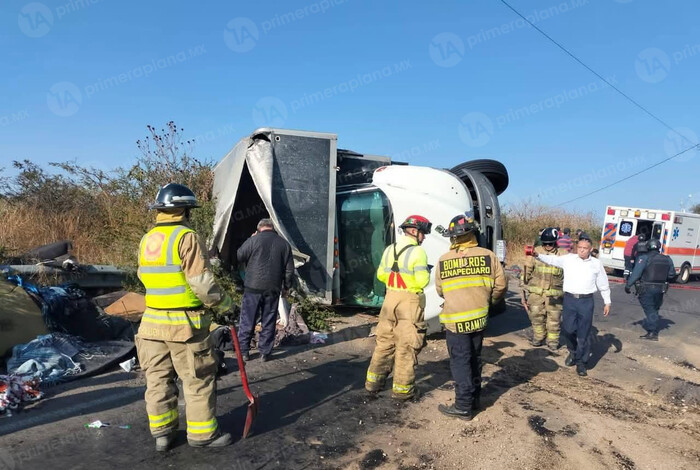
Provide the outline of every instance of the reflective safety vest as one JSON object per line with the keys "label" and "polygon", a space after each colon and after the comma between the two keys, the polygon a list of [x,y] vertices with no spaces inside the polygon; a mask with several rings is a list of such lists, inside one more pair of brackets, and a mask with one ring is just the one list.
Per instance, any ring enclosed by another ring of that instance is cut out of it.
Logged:
{"label": "reflective safety vest", "polygon": [[387,289],[391,290],[417,293],[421,293],[425,287],[429,282],[430,275],[427,263],[427,256],[423,248],[416,244],[412,244],[408,236],[404,239],[391,245],[385,249],[377,274],[378,279],[386,284]]}
{"label": "reflective safety vest", "polygon": [[202,307],[202,303],[191,289],[182,270],[181,259],[179,253],[179,244],[183,236],[194,231],[184,225],[160,225],[155,227],[144,236],[140,244],[139,263],[139,276],[146,289],[145,302],[147,307],[160,310],[177,309],[194,309]]}

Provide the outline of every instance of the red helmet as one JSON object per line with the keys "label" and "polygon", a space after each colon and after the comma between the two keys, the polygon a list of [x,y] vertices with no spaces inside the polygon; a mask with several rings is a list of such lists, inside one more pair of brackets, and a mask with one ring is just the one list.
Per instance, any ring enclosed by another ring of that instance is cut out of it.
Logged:
{"label": "red helmet", "polygon": [[399,227],[404,230],[407,228],[415,228],[421,232],[427,235],[431,232],[432,223],[426,218],[422,216],[418,215],[412,215],[407,217],[405,221]]}

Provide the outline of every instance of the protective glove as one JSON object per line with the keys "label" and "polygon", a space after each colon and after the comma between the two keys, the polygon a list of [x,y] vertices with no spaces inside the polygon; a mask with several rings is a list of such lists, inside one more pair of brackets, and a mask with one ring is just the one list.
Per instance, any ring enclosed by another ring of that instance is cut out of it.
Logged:
{"label": "protective glove", "polygon": [[231,297],[226,293],[225,296],[220,303],[215,306],[214,309],[219,315],[223,315],[231,311],[233,305],[233,301]]}
{"label": "protective glove", "polygon": [[631,289],[630,287],[626,285],[624,288],[624,289],[627,294],[631,294]]}

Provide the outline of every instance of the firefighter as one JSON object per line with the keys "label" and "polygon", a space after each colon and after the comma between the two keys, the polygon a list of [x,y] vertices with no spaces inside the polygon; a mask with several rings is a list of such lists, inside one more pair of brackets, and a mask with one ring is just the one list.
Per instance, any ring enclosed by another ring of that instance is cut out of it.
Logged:
{"label": "firefighter", "polygon": [[440,257],[435,282],[437,294],[444,298],[443,309],[439,317],[446,330],[446,341],[450,359],[450,365],[455,387],[455,403],[449,406],[441,404],[437,408],[445,415],[470,421],[473,411],[479,408],[481,385],[481,352],[484,333],[488,317],[489,306],[498,302],[507,292],[507,282],[503,269],[497,257],[492,251],[478,246],[477,237],[478,228],[470,211],[453,218],[443,235],[451,237],[451,246],[449,251]]}
{"label": "firefighter", "polygon": [[[557,350],[559,346],[561,316],[563,307],[563,269],[554,266],[550,266],[538,261],[534,257],[528,256],[525,262],[524,270],[521,277],[522,297],[521,302],[529,316],[533,330],[533,336],[531,344],[536,347],[546,344],[550,350]],[[556,229],[550,227],[543,230],[540,234],[539,240],[543,249],[539,254],[562,255],[569,254],[564,250],[560,250],[557,246],[558,234]]]}
{"label": "firefighter", "polygon": [[179,422],[177,376],[181,379],[185,402],[188,444],[195,447],[220,447],[232,443],[231,435],[220,430],[215,416],[217,364],[209,334],[212,317],[209,309],[213,308],[222,313],[230,310],[233,301],[215,282],[202,240],[189,226],[190,209],[199,207],[193,192],[184,185],[170,183],[160,188],[155,203],[149,208],[157,210],[156,225],[142,239],[140,246],[138,275],[146,290],[145,300],[146,306],[136,339],[139,360],[146,377],[145,399],[151,434],[156,438],[156,451],[166,451],[172,445]]}
{"label": "firefighter", "polygon": [[386,285],[386,295],[383,302],[376,331],[376,346],[367,372],[365,387],[372,395],[382,390],[388,374],[393,370],[392,398],[406,400],[418,397],[419,393],[414,384],[417,357],[424,344],[426,327],[424,320],[425,297],[423,290],[428,285],[430,275],[426,251],[420,246],[425,238],[431,231],[432,225],[428,219],[418,215],[411,215],[400,226],[404,234],[399,240],[385,249],[377,273],[377,278]]}
{"label": "firefighter", "polygon": [[668,288],[668,284],[675,276],[675,268],[670,257],[659,253],[661,243],[653,238],[647,242],[648,252],[641,255],[637,258],[632,272],[626,282],[625,293],[631,293],[631,286],[639,281],[638,292],[639,300],[646,317],[642,325],[647,332],[639,338],[655,341],[658,341],[658,322],[659,316],[658,312],[662,304],[664,295]]}

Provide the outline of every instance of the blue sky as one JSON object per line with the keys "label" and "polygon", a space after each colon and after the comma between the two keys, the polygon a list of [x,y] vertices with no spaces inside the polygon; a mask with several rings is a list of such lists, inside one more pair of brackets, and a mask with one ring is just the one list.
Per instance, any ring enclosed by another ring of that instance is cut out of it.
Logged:
{"label": "blue sky", "polygon": [[[524,200],[553,205],[581,196],[675,153],[689,144],[642,112],[524,23],[498,0],[459,2],[329,0],[256,2],[182,3],[72,0],[39,2],[5,1],[0,8],[0,167],[25,158],[41,163],[76,159],[79,163],[107,168],[130,163],[138,153],[134,141],[145,136],[146,124],[161,125],[172,119],[185,129],[187,137],[197,137],[196,155],[218,161],[242,136],[263,125],[338,133],[340,147],[392,157],[418,165],[450,167],[469,159],[492,158],[502,161],[510,170],[511,186],[501,198],[506,205]],[[511,4],[598,72],[696,144],[700,133],[700,44],[699,3],[693,0],[655,2],[648,0],[510,0]],[[602,212],[606,203],[675,209],[693,193],[692,203],[700,203],[700,182],[697,178],[700,154],[695,150],[632,179],[566,206],[570,209]]]}

